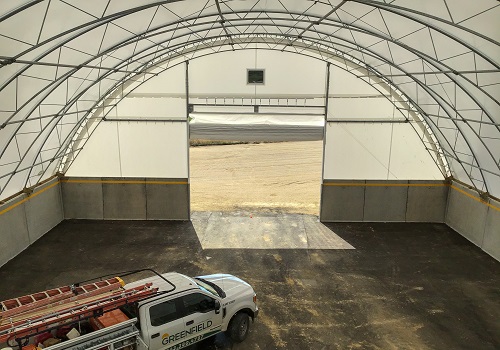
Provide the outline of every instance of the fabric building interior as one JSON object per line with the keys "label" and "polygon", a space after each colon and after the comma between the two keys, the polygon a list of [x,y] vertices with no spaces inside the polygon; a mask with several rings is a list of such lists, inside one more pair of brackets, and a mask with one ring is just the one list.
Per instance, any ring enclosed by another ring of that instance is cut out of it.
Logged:
{"label": "fabric building interior", "polygon": [[223,272],[241,276],[255,287],[263,314],[253,324],[247,341],[237,344],[218,336],[198,349],[424,349],[463,348],[494,349],[500,347],[500,157],[500,3],[496,0],[454,1],[360,0],[303,1],[293,0],[183,0],[173,1],[133,0],[20,0],[0,2],[0,301],[108,273],[141,267],[192,275]]}

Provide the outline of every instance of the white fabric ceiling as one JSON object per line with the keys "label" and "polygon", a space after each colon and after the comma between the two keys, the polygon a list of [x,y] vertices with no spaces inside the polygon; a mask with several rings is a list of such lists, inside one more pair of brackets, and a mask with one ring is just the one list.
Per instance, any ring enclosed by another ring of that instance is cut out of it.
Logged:
{"label": "white fabric ceiling", "polygon": [[92,0],[17,0],[0,2],[0,198],[4,198],[55,174],[75,150],[74,143],[98,108],[126,82],[130,84],[160,73],[171,64],[226,50],[242,50],[250,47],[286,51],[344,63],[346,68],[361,67],[364,77],[377,76],[378,81],[395,87],[417,110],[438,142],[448,162],[453,177],[500,198],[500,79],[499,62],[500,8],[497,0],[429,0],[425,1],[395,0],[306,1],[282,0],[225,1],[217,0],[152,1]]}

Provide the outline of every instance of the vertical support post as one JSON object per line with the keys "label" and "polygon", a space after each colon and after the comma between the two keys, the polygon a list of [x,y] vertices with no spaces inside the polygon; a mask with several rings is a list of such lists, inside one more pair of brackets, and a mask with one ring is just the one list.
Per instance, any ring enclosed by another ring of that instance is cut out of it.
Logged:
{"label": "vertical support post", "polygon": [[189,116],[190,110],[189,103],[189,61],[185,61],[185,85],[186,103],[186,117],[188,120]]}
{"label": "vertical support post", "polygon": [[187,59],[185,62],[185,82],[186,104],[186,112],[187,144],[187,157],[188,187],[188,220],[191,220],[190,213],[190,200],[191,202],[190,193],[190,137],[190,122],[189,118],[190,113],[189,92],[189,62]]}
{"label": "vertical support post", "polygon": [[320,208],[319,218],[321,222],[321,211],[323,206],[324,188],[324,184],[325,164],[326,142],[326,136],[328,123],[327,121],[328,117],[329,97],[330,75],[330,62],[327,62],[326,69],[325,99],[324,110],[324,118],[323,141],[323,149],[322,172],[321,183],[320,204]]}
{"label": "vertical support post", "polygon": [[328,113],[329,101],[329,95],[330,77],[330,67],[331,63],[329,62],[327,62],[326,76],[326,80],[325,95],[326,96],[325,101],[324,112],[325,110],[325,121],[326,123]]}

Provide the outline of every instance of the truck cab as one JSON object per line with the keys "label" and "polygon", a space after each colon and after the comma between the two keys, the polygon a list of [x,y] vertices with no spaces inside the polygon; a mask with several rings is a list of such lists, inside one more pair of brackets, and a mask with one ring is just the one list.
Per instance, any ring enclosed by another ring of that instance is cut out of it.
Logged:
{"label": "truck cab", "polygon": [[[146,349],[180,349],[200,341],[221,332],[227,331],[234,342],[241,342],[246,338],[249,328],[249,320],[258,316],[258,308],[256,304],[256,295],[253,289],[249,284],[234,276],[225,274],[202,276],[193,278],[177,273],[168,273],[147,282],[151,282],[160,288],[158,296],[139,303],[137,309],[140,333]],[[173,291],[170,283],[176,285]],[[171,282],[166,283],[163,279]],[[134,287],[135,283],[129,286]]]}

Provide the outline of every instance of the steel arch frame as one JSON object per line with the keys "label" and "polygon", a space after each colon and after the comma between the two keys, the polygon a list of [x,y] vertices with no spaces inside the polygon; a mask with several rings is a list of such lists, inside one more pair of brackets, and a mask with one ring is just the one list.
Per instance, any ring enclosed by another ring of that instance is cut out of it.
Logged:
{"label": "steel arch frame", "polygon": [[[123,63],[124,62],[128,62],[125,64],[130,64],[130,62],[128,59],[121,62],[122,65]],[[102,80],[102,78],[105,78],[104,74],[103,76],[101,76],[99,80]],[[79,100],[77,99],[76,98],[74,102],[76,102]],[[87,88],[89,88],[93,85],[91,85]],[[83,91],[82,96],[83,94],[86,91]],[[148,50],[149,49],[145,49],[144,51]],[[69,105],[65,106],[65,107],[69,107],[67,106]],[[325,46],[327,45],[322,44]],[[374,57],[376,57],[375,54]],[[267,35],[270,36],[272,35]],[[109,71],[108,74],[110,73]],[[117,67],[116,69],[118,69]],[[117,66],[118,68],[118,65]],[[464,170],[465,172],[465,169]]]}
{"label": "steel arch frame", "polygon": [[[154,3],[131,9],[110,15],[85,24],[75,28],[73,28],[69,31],[60,34],[60,35],[50,38],[39,44],[21,53],[16,57],[20,57],[25,54],[52,41],[56,38],[61,37],[69,33],[77,31],[83,28],[87,29],[83,32],[78,32],[75,36],[71,38],[67,38],[63,41],[57,44],[58,46],[53,47],[42,56],[37,58],[39,60],[44,57],[48,54],[62,47],[66,43],[106,23],[110,23],[114,20],[142,10],[156,6],[162,6],[169,3],[178,1],[159,1]],[[418,19],[401,13],[394,9],[403,9],[393,5],[383,6],[388,4],[373,3],[373,1],[351,0],[354,2],[361,3],[365,5],[372,6],[384,9],[382,10],[390,11],[386,7],[390,7],[391,12],[418,22]],[[477,102],[472,95],[465,88],[461,86],[457,80],[455,80],[447,74],[445,73],[451,81],[462,89],[486,115],[490,119],[497,129],[500,128],[498,124],[494,123],[494,121],[489,114],[487,110],[481,106]],[[467,138],[464,133],[454,119],[441,116],[442,117],[451,120],[455,125],[457,132],[459,132],[467,143],[468,147],[472,154],[472,158],[475,159],[478,165],[478,169],[483,170],[487,170],[481,168],[478,159],[474,154],[473,150],[469,143]],[[431,96],[436,92],[432,89],[425,89],[419,79],[414,76],[410,77],[414,80],[411,82],[422,87],[424,91],[428,94],[435,100],[438,98],[442,99],[443,97],[437,93],[436,96]],[[131,42],[127,43],[125,42],[130,40],[134,41],[137,37],[136,43],[147,38],[144,34],[149,33],[156,35],[155,32],[160,28],[155,28],[155,29],[139,34],[132,38],[128,38],[123,42],[123,45],[130,45]],[[235,11],[224,13],[221,12],[219,6],[219,14],[213,12],[205,17],[222,17],[222,15],[227,15],[241,13],[248,14],[253,12],[251,11]],[[6,15],[1,18],[1,20],[5,19],[25,9],[30,7],[43,1],[44,0],[38,0],[25,5],[22,9],[17,9]],[[74,104],[78,102],[77,98],[70,106],[66,106],[58,113],[55,115],[59,115],[56,122],[50,133],[49,132],[47,138],[54,129],[60,120],[65,117],[60,113],[64,113],[64,109],[68,110],[73,107]],[[115,45],[115,46],[106,50],[95,56],[87,62],[91,62],[94,60],[104,56],[109,53],[114,51],[120,47],[119,45]],[[316,22],[307,21],[303,18],[299,19],[295,18],[294,21],[298,21],[298,23],[304,23],[309,22],[310,24],[308,28],[304,29],[304,32],[309,31],[319,35],[320,32],[315,30],[311,30],[312,26]],[[15,122],[21,124],[32,119],[28,117],[33,113],[35,109],[43,103],[41,102],[33,108],[31,112],[27,114],[25,119],[17,121]],[[485,149],[489,152],[491,157],[495,160],[495,164],[499,165],[498,164],[491,153],[488,147],[484,143],[481,139],[480,135],[478,135],[472,127],[471,129],[479,140],[482,142]],[[84,90],[86,91],[92,87],[103,79],[108,79],[104,73],[100,78],[95,80]],[[361,47],[354,42],[352,49],[362,54],[367,54],[362,51],[368,49]],[[498,104],[499,102],[489,95],[484,91],[470,81],[466,77],[462,77],[465,79],[475,87],[480,89],[482,93],[486,94],[490,99]],[[291,12],[259,11],[253,11],[256,13],[277,13],[287,15],[293,14]],[[148,67],[148,61],[143,65],[138,65],[142,68],[136,73],[133,73],[138,75],[144,74],[144,70]],[[19,71],[18,71],[16,76],[9,81],[11,82],[18,77],[32,65],[28,65]],[[423,61],[430,62],[428,59],[435,61],[433,57],[427,57],[425,58],[414,52],[411,52],[418,57]],[[482,37],[479,33],[472,32],[465,27],[454,25],[461,30],[465,30],[475,35]],[[368,35],[375,36],[375,33],[367,31],[363,29],[358,28],[358,30],[364,34]],[[116,86],[121,82],[122,82],[129,78],[125,75],[113,85]],[[117,67],[121,64],[130,64],[129,58],[127,58],[122,60],[116,67]],[[280,35],[277,33],[262,33],[263,36],[273,36],[277,37]],[[428,23],[419,22],[424,26],[426,26],[438,31],[437,27],[433,27]],[[470,48],[472,52],[484,58],[482,53],[478,51],[473,48]],[[177,22],[183,22],[187,22],[196,18],[190,17],[188,18],[184,18]],[[304,13],[296,13],[296,15],[305,16],[309,18],[314,18],[314,16],[310,14],[305,15]],[[381,36],[381,40],[389,41],[399,45],[399,44],[394,42],[392,37],[390,40],[386,37]],[[375,57],[384,63],[385,60],[381,59],[380,53],[372,56]],[[457,113],[456,109],[450,105],[449,107],[464,120],[466,120],[461,115]],[[273,20],[282,20],[282,18],[272,18],[268,16],[268,17],[274,25]],[[57,79],[61,79],[61,82],[65,81],[68,78],[64,75]],[[399,70],[403,71],[393,62],[391,66]],[[157,46],[155,47],[160,47],[165,42],[158,43],[152,42]],[[325,42],[337,46],[341,44],[327,41]],[[78,71],[78,69],[74,70],[66,73],[71,73],[68,77]],[[215,24],[219,22],[215,20],[206,23],[210,24]],[[449,117],[450,114],[444,106],[443,109]],[[95,23],[97,25],[92,28],[88,28],[88,26]],[[109,71],[110,75],[114,72],[116,72],[117,68]],[[174,25],[175,22],[167,24],[163,27]],[[445,32],[440,32],[445,35],[451,38],[451,36]],[[399,85],[391,81],[391,85],[398,87],[397,86]],[[321,20],[325,19],[327,21],[331,19],[325,16]],[[295,40],[299,39],[303,39],[303,37],[296,36]],[[244,33],[241,35],[255,35],[255,33],[251,34]],[[344,38],[336,38],[340,40],[345,41],[347,40]],[[418,15],[422,15],[421,13],[417,13],[417,11],[412,11]],[[446,21],[442,20],[441,22],[451,25]],[[329,46],[325,44],[321,43],[318,45],[322,45],[327,47]],[[55,88],[46,95],[47,98]],[[486,182],[483,176],[483,183],[487,186]],[[80,120],[82,121],[86,119],[86,115]],[[286,26],[276,26],[274,27],[283,28]],[[222,23],[220,28],[226,28]],[[15,137],[19,128],[18,128],[13,136]],[[64,143],[64,141],[59,148],[60,151]],[[350,27],[349,25],[349,30],[357,30]],[[193,34],[193,32],[182,35],[189,35]],[[71,132],[67,134],[68,136],[75,133]],[[9,142],[6,146],[2,153],[3,153],[8,146]],[[20,165],[24,159],[24,158],[20,160],[19,165]],[[18,110],[20,111],[26,106],[23,106]],[[429,122],[431,118],[427,117],[427,122]],[[47,124],[46,127],[51,124],[53,120]],[[320,33],[323,35],[328,35],[328,33]],[[131,57],[137,56],[135,52]],[[46,140],[41,144],[45,146]],[[89,109],[86,114],[87,116],[91,109]],[[78,112],[70,112],[79,114],[81,112],[77,111]],[[427,113],[424,112],[423,116],[427,116]],[[447,140],[447,139],[443,134],[443,139]],[[103,98],[96,100],[97,103]],[[243,18],[243,20],[253,20],[249,19]],[[237,26],[231,26],[228,28],[233,28]],[[331,48],[335,51],[338,50],[335,48]],[[83,96],[84,94],[83,92],[79,97]],[[37,157],[35,157],[33,163],[35,162]],[[35,164],[33,164],[31,168],[35,167]],[[491,42],[496,43],[495,41],[489,40]],[[407,77],[411,74],[406,73]],[[461,158],[458,157],[455,159],[459,160]],[[234,34],[230,36],[239,36]],[[230,22],[234,22],[233,18]],[[474,180],[470,182],[474,184]],[[443,102],[448,102],[443,99]],[[32,146],[35,142],[37,141],[33,141]],[[467,172],[464,168],[464,170],[467,175]],[[437,104],[441,106],[440,102]],[[99,69],[105,69],[104,67]],[[436,74],[440,74],[437,71]],[[56,79],[53,83],[56,83]],[[7,84],[4,84],[3,88]],[[431,124],[434,124],[433,120]],[[79,122],[75,126],[81,123]],[[454,38],[454,40],[459,41]],[[154,54],[156,57],[156,52]],[[399,87],[398,89],[402,91]],[[33,101],[31,99],[29,102]],[[26,151],[25,155],[28,153]],[[450,148],[453,150],[453,147]],[[311,46],[315,44],[313,43]],[[437,69],[439,68],[435,66]],[[64,77],[64,79],[60,78]],[[60,152],[58,151],[56,154]],[[334,11],[330,12],[333,13]],[[460,44],[464,45],[463,43]]]}

